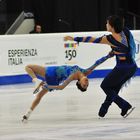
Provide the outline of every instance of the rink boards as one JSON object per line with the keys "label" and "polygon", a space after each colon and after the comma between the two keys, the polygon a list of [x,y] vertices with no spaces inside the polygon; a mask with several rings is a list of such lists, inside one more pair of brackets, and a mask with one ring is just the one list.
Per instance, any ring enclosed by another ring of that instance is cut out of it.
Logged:
{"label": "rink boards", "polygon": [[[63,40],[64,36],[68,35],[75,36],[96,36],[98,37],[105,34],[108,34],[108,32],[82,32],[80,33],[69,33],[47,34],[40,34],[14,35],[6,35],[0,37],[0,44],[1,48],[0,53],[0,63],[1,67],[0,76],[0,85],[31,82],[30,78],[26,73],[24,69],[26,65],[31,64],[37,64],[46,66],[63,65],[78,65],[83,68],[86,68],[92,65],[95,61],[103,56],[104,56],[111,50],[109,46],[108,45],[88,43],[82,43],[78,44],[75,42],[69,42],[71,41],[65,42]],[[92,78],[101,78],[105,76],[115,65],[115,58],[110,58],[112,59],[108,60],[98,67],[89,77]],[[140,31],[134,31],[132,32],[133,34],[135,39],[136,47],[136,62],[137,62],[139,69],[140,67]],[[135,75],[140,76],[140,68]]]}

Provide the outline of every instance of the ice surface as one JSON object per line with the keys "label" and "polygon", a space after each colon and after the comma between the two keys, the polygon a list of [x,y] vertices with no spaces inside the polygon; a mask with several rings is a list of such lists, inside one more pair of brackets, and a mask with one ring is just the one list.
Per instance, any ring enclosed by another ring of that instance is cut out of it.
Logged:
{"label": "ice surface", "polygon": [[55,91],[45,95],[41,102],[33,112],[28,122],[29,123],[22,123],[21,121],[24,114],[30,106],[34,98],[35,98],[32,93],[33,89],[33,84],[20,84],[16,85],[0,86],[0,140],[140,140],[140,78],[134,78],[129,86],[121,91],[120,95],[129,101],[136,109],[125,119],[120,116],[120,110],[114,103],[110,108],[108,113],[104,119],[99,119],[98,114],[99,108],[105,97],[105,95],[101,89],[100,84],[102,79],[95,79],[90,81],[90,85],[87,92],[83,93],[78,90],[73,83],[61,91]]}

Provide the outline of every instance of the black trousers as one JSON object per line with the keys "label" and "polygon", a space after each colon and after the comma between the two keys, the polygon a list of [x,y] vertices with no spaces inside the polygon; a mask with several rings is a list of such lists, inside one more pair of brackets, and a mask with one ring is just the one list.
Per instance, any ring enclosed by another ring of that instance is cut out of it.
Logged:
{"label": "black trousers", "polygon": [[123,109],[128,106],[129,103],[118,95],[119,92],[124,83],[132,77],[135,73],[137,69],[137,68],[136,64],[130,64],[132,65],[125,64],[124,65],[116,66],[105,78],[101,84],[101,88],[102,88],[106,95],[106,98],[103,104],[102,105],[102,106],[105,110],[106,113],[108,109],[112,102],[116,103],[119,107],[119,108]]}

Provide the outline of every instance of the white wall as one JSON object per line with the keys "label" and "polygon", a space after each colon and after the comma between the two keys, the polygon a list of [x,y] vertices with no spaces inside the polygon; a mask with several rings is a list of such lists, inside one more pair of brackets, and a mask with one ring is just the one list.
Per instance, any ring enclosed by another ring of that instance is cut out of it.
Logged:
{"label": "white wall", "polygon": [[[78,36],[84,36],[89,35],[98,36],[108,33],[106,32],[89,32],[87,33],[69,33],[47,34],[40,34],[34,35],[36,34],[16,35],[8,35],[0,36],[0,47],[1,45],[0,54],[0,63],[1,67],[0,74],[1,76],[6,75],[13,75],[24,74],[25,72],[24,67],[28,64],[35,64],[51,66],[54,65],[78,65],[84,68],[86,68],[93,64],[96,60],[105,55],[111,50],[109,46],[107,45],[100,44],[86,43],[80,43],[79,45],[75,42],[65,42],[63,41],[63,37],[67,35]],[[140,57],[139,53],[140,41],[140,31],[134,31],[133,33],[135,37],[137,46],[137,55],[136,59],[139,66],[140,68]],[[98,69],[110,69],[114,67],[115,63],[114,58],[112,58],[97,68]]]}

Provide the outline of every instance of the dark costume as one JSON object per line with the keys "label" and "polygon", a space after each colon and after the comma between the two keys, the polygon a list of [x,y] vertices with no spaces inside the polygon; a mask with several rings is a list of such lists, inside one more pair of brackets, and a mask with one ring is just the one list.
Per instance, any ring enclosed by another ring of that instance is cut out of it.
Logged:
{"label": "dark costume", "polygon": [[[121,43],[115,40],[112,35],[108,35],[107,38],[110,43],[116,47],[112,47],[112,49],[113,51],[121,53],[122,54],[115,54],[116,56],[116,61],[117,63],[115,67],[105,78],[101,84],[101,87],[106,94],[107,95],[106,98],[99,111],[99,116],[104,117],[108,110],[108,109],[112,102],[116,103],[122,111],[121,114],[123,117],[132,106],[125,100],[118,95],[119,92],[124,83],[130,79],[135,73],[137,69],[137,65],[136,65],[134,57],[135,53],[135,45],[133,37],[129,30],[126,27],[121,33],[122,39]],[[126,58],[125,60],[121,60],[120,57],[124,57]]]}
{"label": "dark costume", "polygon": [[[101,88],[102,88],[106,95],[106,98],[103,104],[102,104],[98,114],[100,117],[104,117],[107,112],[109,107],[112,103],[113,102],[117,104],[121,110],[122,111],[121,114],[122,116],[126,115],[127,111],[132,107],[129,103],[118,95],[119,92],[124,83],[126,83],[135,73],[137,69],[137,66],[135,60],[135,56],[136,48],[134,40],[132,35],[130,31],[126,28],[124,28],[124,30],[120,33],[122,38],[121,42],[119,42],[111,35],[106,35],[107,40],[112,44],[111,49],[112,47],[112,51],[116,57],[116,65],[112,71],[107,75],[101,84]],[[80,42],[90,42],[91,37],[89,36],[83,41],[83,37],[76,37],[73,39],[79,43]],[[98,38],[97,38],[92,42],[95,43],[100,43],[100,40],[101,42],[103,36]],[[126,59],[121,59],[121,58],[125,58]]]}

